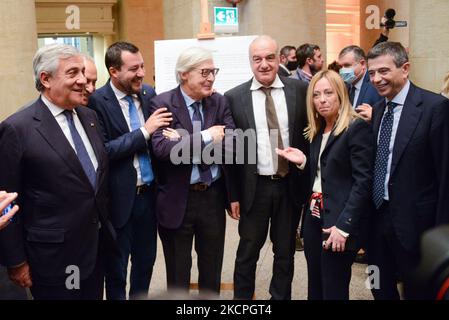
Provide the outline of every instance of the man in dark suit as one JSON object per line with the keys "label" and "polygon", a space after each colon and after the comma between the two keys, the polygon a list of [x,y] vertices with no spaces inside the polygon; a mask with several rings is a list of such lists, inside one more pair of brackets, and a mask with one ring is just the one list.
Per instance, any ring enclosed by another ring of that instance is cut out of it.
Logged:
{"label": "man in dark suit", "polygon": [[117,233],[117,239],[120,250],[120,257],[113,256],[108,260],[106,268],[106,292],[108,300],[126,299],[126,285],[128,261],[130,254],[132,260],[131,273],[130,296],[148,293],[156,252],[157,239],[156,218],[153,206],[154,188],[154,174],[148,147],[148,142],[152,133],[161,125],[167,125],[171,119],[162,109],[150,117],[150,99],[156,94],[152,88],[142,83],[145,73],[143,58],[137,47],[128,42],[118,42],[111,45],[106,52],[105,61],[110,77],[106,85],[99,89],[90,97],[88,106],[97,112],[101,125],[110,162],[111,174],[109,188],[111,199],[110,205],[111,220]]}
{"label": "man in dark suit", "polygon": [[349,92],[349,99],[354,108],[365,120],[370,121],[372,114],[372,106],[383,98],[378,93],[374,86],[370,83],[369,75],[367,71],[366,58],[365,52],[359,46],[351,45],[341,50],[338,57],[338,62],[342,67],[339,72],[345,82],[347,83]]}
{"label": "man in dark suit", "polygon": [[85,83],[83,58],[75,48],[65,45],[51,45],[40,48],[33,59],[36,87],[42,94],[34,103],[3,121],[0,126],[0,156],[2,163],[0,174],[0,187],[18,192],[21,211],[16,220],[0,233],[1,251],[11,279],[21,287],[30,287],[35,299],[103,299],[103,257],[106,247],[113,238],[107,217],[107,185],[108,161],[95,113],[84,107],[78,107],[82,102]]}
{"label": "man in dark suit", "polygon": [[251,299],[254,295],[256,266],[260,251],[266,239],[269,226],[271,221],[270,239],[273,243],[274,261],[270,292],[273,299],[291,299],[291,283],[293,278],[296,229],[299,221],[300,209],[305,201],[305,182],[300,175],[300,169],[279,158],[275,152],[275,147],[282,149],[290,146],[295,147],[307,153],[308,145],[303,136],[303,131],[307,121],[305,100],[307,85],[300,81],[277,76],[278,67],[277,44],[271,37],[262,36],[255,39],[250,46],[250,61],[254,78],[226,92],[225,96],[229,99],[232,113],[236,127],[245,133],[245,139],[238,139],[243,145],[237,143],[238,157],[244,156],[243,164],[238,165],[238,175],[241,180],[241,210],[239,226],[240,242],[238,248],[234,274],[234,298],[239,299]]}
{"label": "man in dark suit", "polygon": [[298,64],[296,56],[296,48],[293,46],[288,45],[283,47],[280,51],[279,60],[280,60],[278,74],[280,76],[288,77],[292,75],[292,71],[296,70],[298,66]]}
{"label": "man in dark suit", "polygon": [[368,54],[368,68],[371,82],[385,99],[373,107],[373,127],[375,135],[376,152],[373,188],[373,202],[376,209],[371,224],[369,252],[369,264],[379,267],[379,285],[372,288],[375,299],[399,299],[397,287],[397,274],[404,280],[417,264],[419,259],[420,238],[424,231],[449,221],[449,101],[441,96],[417,87],[408,80],[410,65],[405,48],[399,43],[391,42],[377,44]]}
{"label": "man in dark suit", "polygon": [[[168,290],[176,288],[186,292],[189,288],[190,280],[192,242],[195,237],[195,249],[198,255],[199,287],[200,293],[219,294],[224,246],[226,217],[224,208],[229,207],[232,216],[239,215],[239,204],[235,184],[230,167],[223,163],[223,159],[228,158],[233,159],[233,148],[226,148],[233,139],[231,135],[224,139],[225,129],[236,129],[227,102],[222,95],[213,92],[213,84],[218,71],[213,62],[213,57],[210,51],[200,47],[191,47],[180,54],[176,66],[177,88],[158,95],[152,101],[152,111],[157,112],[161,106],[167,107],[172,113],[174,119],[169,128],[157,130],[151,139],[155,156],[158,160],[158,174],[159,180],[156,204],[156,209],[159,225],[159,233],[163,244],[167,275]],[[213,163],[208,162],[204,157],[204,153],[211,154],[210,148],[214,148]],[[215,159],[217,148],[222,151],[222,157]],[[226,156],[226,152],[231,152],[230,156]],[[182,163],[177,162],[183,158]]]}

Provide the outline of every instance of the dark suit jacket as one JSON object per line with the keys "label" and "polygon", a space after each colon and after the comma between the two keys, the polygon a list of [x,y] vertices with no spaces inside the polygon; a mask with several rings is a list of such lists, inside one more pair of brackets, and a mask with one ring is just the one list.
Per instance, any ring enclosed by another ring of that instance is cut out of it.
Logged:
{"label": "dark suit jacket", "polygon": [[[176,129],[183,129],[187,131],[180,141],[172,141],[164,137],[162,133],[163,128],[159,128],[152,136],[152,143],[154,155],[158,162],[158,182],[156,199],[156,210],[159,223],[165,228],[176,229],[181,225],[185,214],[192,169],[192,164],[173,164],[170,159],[170,153],[174,147],[184,145],[189,151],[191,160],[193,143],[194,139],[198,139],[198,137],[194,137],[192,123],[185,101],[179,87],[160,94],[153,98],[151,102],[151,108],[152,112],[163,106],[167,108],[173,115],[173,120],[169,127]],[[228,104],[222,95],[216,93],[202,100],[204,123],[204,129],[217,125],[225,125],[227,129],[235,129],[235,127]],[[225,182],[227,194],[227,203],[238,201],[234,178],[230,167],[226,165],[220,165],[222,176]]]}
{"label": "dark suit jacket", "polygon": [[[361,119],[356,119],[346,131],[337,136],[331,134],[320,158],[323,201],[323,228],[329,228],[334,226],[352,235],[358,235],[360,230],[360,223],[368,211],[367,203],[371,200],[372,177],[373,167],[373,137],[371,125]],[[310,150],[309,169],[312,177],[309,187],[309,195],[311,195],[313,185],[317,170],[318,160],[322,139],[322,132],[311,142]]]}
{"label": "dark suit jacket", "polygon": [[[395,230],[400,242],[408,250],[417,250],[419,238],[423,232],[437,225],[449,223],[449,100],[444,97],[417,87],[411,84],[402,112],[395,140],[388,188],[389,192],[389,206]],[[372,123],[376,145],[382,117],[386,106],[384,100],[379,103],[374,110]]]}
{"label": "dark suit jacket", "polygon": [[99,220],[102,225],[102,230],[108,230],[107,189],[107,180],[108,166],[107,155],[102,142],[98,121],[94,112],[84,107],[75,108],[94,150],[98,163],[96,189],[93,189],[85,173],[75,152],[64,135],[56,120],[42,100],[38,99],[29,107],[11,116],[0,124],[0,158],[2,162],[0,173],[0,189],[18,192],[20,211],[16,216],[17,220],[0,233],[0,244],[3,255],[3,263],[7,266],[15,266],[25,261],[29,263],[34,283],[63,285],[67,276],[65,272],[68,265],[79,266],[81,279],[87,278],[91,273],[96,263],[99,238]]}
{"label": "dark suit jacket", "polygon": [[[119,228],[125,225],[129,218],[132,210],[136,189],[137,174],[133,164],[134,155],[138,152],[148,149],[148,144],[143,135],[140,129],[136,130],[130,132],[126,121],[118,101],[108,81],[106,85],[95,91],[89,100],[89,107],[96,111],[101,125],[106,148],[110,162],[110,207],[111,220],[115,228]],[[155,94],[154,90],[148,85],[144,85],[139,96],[144,117],[146,121],[150,115],[150,100]]]}
{"label": "dark suit jacket", "polygon": [[279,76],[288,77],[292,74],[290,73],[285,69],[283,67],[279,66],[278,73]]}
{"label": "dark suit jacket", "polygon": [[[237,128],[245,131],[252,128],[254,134],[250,134],[247,139],[245,138],[242,149],[238,150],[239,154],[245,154],[244,164],[237,165],[237,172],[238,176],[241,180],[241,207],[243,212],[247,212],[251,209],[254,199],[257,181],[257,163],[251,163],[247,157],[249,149],[257,153],[257,140],[255,132],[256,126],[254,116],[251,89],[252,79],[226,92],[225,95],[229,100],[233,118]],[[289,126],[289,138],[290,146],[298,148],[308,155],[309,143],[304,139],[303,132],[307,122],[306,107],[306,98],[307,84],[290,78],[280,77],[283,83],[287,106]],[[293,204],[300,206],[305,202],[306,197],[307,175],[301,175],[296,166],[290,163],[289,168],[288,180],[289,186],[289,194]]]}
{"label": "dark suit jacket", "polygon": [[362,81],[363,81],[357,101],[354,107],[356,107],[364,103],[368,104],[372,107],[378,102],[383,99],[383,97],[379,95],[377,91],[373,85],[371,84],[370,79],[368,72],[367,71]]}

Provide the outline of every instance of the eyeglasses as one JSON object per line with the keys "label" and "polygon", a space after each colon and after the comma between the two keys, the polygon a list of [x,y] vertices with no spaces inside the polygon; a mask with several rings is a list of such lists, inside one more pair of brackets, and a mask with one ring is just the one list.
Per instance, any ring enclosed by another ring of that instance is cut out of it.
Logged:
{"label": "eyeglasses", "polygon": [[200,70],[201,74],[204,78],[206,78],[211,74],[213,74],[213,76],[216,76],[219,70],[219,68],[215,68],[211,69],[197,69]]}

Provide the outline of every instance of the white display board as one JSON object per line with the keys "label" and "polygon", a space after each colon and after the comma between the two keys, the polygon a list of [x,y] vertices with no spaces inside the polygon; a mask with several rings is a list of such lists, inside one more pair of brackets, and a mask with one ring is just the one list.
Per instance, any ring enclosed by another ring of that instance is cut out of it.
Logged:
{"label": "white display board", "polygon": [[215,67],[220,69],[214,84],[216,91],[222,94],[228,90],[248,80],[253,76],[250,68],[248,52],[250,43],[258,36],[236,36],[234,37],[221,37],[209,40],[188,39],[155,41],[155,89],[158,94],[172,89],[178,85],[175,76],[175,67],[178,56],[184,50],[193,46],[198,46],[206,48],[212,51],[214,60]]}

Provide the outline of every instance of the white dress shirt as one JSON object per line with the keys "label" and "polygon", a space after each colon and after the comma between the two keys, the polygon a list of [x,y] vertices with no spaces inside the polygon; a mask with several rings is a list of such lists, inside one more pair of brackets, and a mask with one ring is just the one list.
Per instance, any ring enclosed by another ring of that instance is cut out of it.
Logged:
{"label": "white dress shirt", "polygon": [[[113,85],[112,81],[109,81],[110,85],[118,101],[127,124],[130,132],[132,131],[130,122],[129,109],[129,105],[125,98],[127,94],[122,92]],[[132,97],[134,103],[136,107],[140,122],[142,126],[140,129],[144,137],[147,141],[150,139],[150,135],[143,126],[145,122],[143,112],[141,107],[141,103],[136,94],[133,94]],[[137,154],[134,154],[133,165],[136,171],[137,175],[137,180],[136,187],[144,184],[141,177],[141,172]]]}
{"label": "white dress shirt", "polygon": [[[41,95],[41,99],[48,108],[54,117],[71,146],[76,153],[75,145],[72,137],[67,119],[63,112],[67,109],[61,108],[48,100],[44,95]],[[87,152],[96,172],[98,166],[98,162],[94,151],[86,133],[81,123],[75,110],[73,110],[73,118],[75,126],[82,140]]]}
{"label": "white dress shirt", "polygon": [[[392,131],[389,148],[389,153],[388,160],[387,169],[384,188],[384,199],[388,201],[389,199],[388,186],[390,175],[391,169],[392,157],[396,135],[404,104],[410,88],[410,83],[407,79],[407,82],[401,90],[391,101],[398,105],[393,109],[393,118],[394,116]],[[381,127],[379,127],[379,131],[377,139],[377,142],[379,142],[379,136]],[[388,109],[386,106],[383,117]],[[386,99],[385,99],[386,103],[390,102]]]}
{"label": "white dress shirt", "polygon": [[[257,170],[259,175],[272,175],[276,174],[274,167],[266,115],[265,105],[266,95],[262,90],[258,90],[264,86],[253,77],[252,85],[250,89],[252,92],[252,98],[254,115],[256,128],[257,142]],[[284,90],[284,85],[276,74],[276,79],[272,84],[271,95],[274,102],[284,149],[285,148],[289,147],[289,137],[288,114],[286,100]]]}

